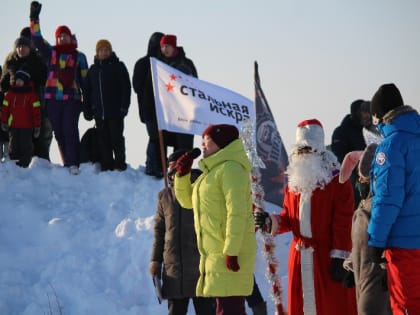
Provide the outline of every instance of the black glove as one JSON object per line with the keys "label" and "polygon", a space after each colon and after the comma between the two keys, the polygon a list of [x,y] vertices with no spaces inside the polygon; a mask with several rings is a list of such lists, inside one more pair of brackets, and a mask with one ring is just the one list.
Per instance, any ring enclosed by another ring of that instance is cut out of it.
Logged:
{"label": "black glove", "polygon": [[39,20],[39,15],[41,11],[42,4],[37,1],[32,1],[30,7],[30,20]]}
{"label": "black glove", "polygon": [[385,258],[382,257],[384,249],[385,248],[376,247],[372,246],[368,246],[367,252],[369,260],[374,263],[380,264],[381,263],[386,262]]}
{"label": "black glove", "polygon": [[331,259],[330,272],[331,279],[337,282],[342,282],[344,278],[347,271],[344,269],[343,265],[344,259],[338,258],[333,258]]}
{"label": "black glove", "polygon": [[257,228],[264,229],[264,225],[269,233],[271,230],[271,219],[268,213],[264,211],[255,211],[254,214],[254,223]]}
{"label": "black glove", "polygon": [[343,279],[343,284],[345,288],[351,288],[355,287],[355,282],[354,273],[351,271],[347,271],[347,269]]}

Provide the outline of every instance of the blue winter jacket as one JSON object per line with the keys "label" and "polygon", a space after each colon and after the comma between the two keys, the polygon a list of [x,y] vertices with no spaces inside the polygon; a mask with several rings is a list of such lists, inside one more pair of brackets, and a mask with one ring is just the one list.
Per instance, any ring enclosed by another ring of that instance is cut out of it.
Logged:
{"label": "blue winter jacket", "polygon": [[383,135],[384,139],[377,148],[371,171],[371,190],[373,194],[372,215],[368,228],[369,240],[369,245],[384,248],[396,247],[407,249],[420,249],[420,118],[418,112],[409,106],[401,106],[385,114],[383,122],[377,125],[379,130]]}

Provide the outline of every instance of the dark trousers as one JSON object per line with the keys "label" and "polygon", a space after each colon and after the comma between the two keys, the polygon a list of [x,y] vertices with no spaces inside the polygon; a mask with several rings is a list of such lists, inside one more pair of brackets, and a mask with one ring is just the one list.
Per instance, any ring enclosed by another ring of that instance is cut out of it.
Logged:
{"label": "dark trousers", "polygon": [[258,286],[256,282],[255,275],[254,277],[254,281],[253,290],[250,296],[246,296],[245,298],[249,308],[251,308],[259,304],[264,302],[264,300],[262,296]]}
{"label": "dark trousers", "polygon": [[[195,311],[196,315],[215,315],[215,298],[194,297],[192,298]],[[179,299],[168,299],[168,315],[186,315],[188,310],[188,306],[190,298],[183,298]]]}
{"label": "dark trousers", "polygon": [[42,113],[42,117],[41,124],[40,134],[38,138],[33,138],[33,144],[34,146],[33,155],[47,160],[50,161],[50,155],[49,157],[50,148],[52,140],[52,129],[51,124],[47,116],[45,111],[45,113]]}
{"label": "dark trousers", "polygon": [[103,120],[97,119],[95,120],[98,131],[99,138],[100,154],[100,162],[102,171],[117,169],[122,170],[126,170],[125,139],[123,135],[124,129],[124,118],[119,118],[117,119],[109,119]]}
{"label": "dark trousers", "polygon": [[9,132],[9,156],[11,160],[17,160],[16,165],[23,167],[28,167],[31,161],[33,146],[32,142],[33,128],[11,128]]}
{"label": "dark trousers", "polygon": [[147,131],[149,136],[149,140],[146,151],[146,173],[150,175],[157,175],[162,174],[163,171],[161,159],[161,153],[159,141],[159,138],[157,122],[154,119],[149,121],[145,121]]}
{"label": "dark trousers", "polygon": [[240,296],[232,296],[228,297],[220,297],[216,298],[216,315],[246,315],[245,310],[245,298]]}
{"label": "dark trousers", "polygon": [[62,160],[64,166],[70,166],[74,165],[79,166],[79,156],[80,144],[78,124],[80,112],[81,112],[81,105],[80,101],[70,100],[66,101],[46,100],[48,115],[58,146]]}

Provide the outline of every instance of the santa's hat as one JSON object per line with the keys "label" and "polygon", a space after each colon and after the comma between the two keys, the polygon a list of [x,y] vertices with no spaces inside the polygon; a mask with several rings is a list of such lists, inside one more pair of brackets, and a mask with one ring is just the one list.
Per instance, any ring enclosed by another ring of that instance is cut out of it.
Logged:
{"label": "santa's hat", "polygon": [[325,151],[324,136],[324,132],[323,127],[319,120],[315,119],[310,119],[302,121],[298,124],[296,132],[296,142],[295,147],[297,148],[310,147],[314,151],[320,152],[321,151]]}

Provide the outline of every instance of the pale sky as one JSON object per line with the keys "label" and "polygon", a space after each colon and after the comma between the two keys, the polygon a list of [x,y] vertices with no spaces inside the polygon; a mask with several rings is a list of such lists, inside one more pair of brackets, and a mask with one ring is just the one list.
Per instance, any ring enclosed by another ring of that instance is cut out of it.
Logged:
{"label": "pale sky", "polygon": [[[418,38],[420,27],[420,0],[353,0],[320,1],[276,0],[251,1],[247,0],[179,1],[149,1],[129,0],[96,2],[76,0],[71,1],[47,0],[41,1],[43,5],[40,17],[42,34],[49,42],[54,43],[54,31],[58,25],[66,24],[77,36],[80,50],[86,54],[88,61],[92,64],[97,40],[104,38],[110,40],[117,55],[126,64],[131,76],[136,61],[146,53],[148,40],[154,31],[178,35],[178,46],[183,46],[187,56],[193,60],[201,79],[228,88],[249,98],[254,99],[253,72],[253,62],[258,61],[262,86],[275,118],[281,136],[288,152],[294,141],[296,125],[303,119],[316,118],[323,123],[326,136],[326,144],[330,143],[331,133],[349,111],[350,103],[357,98],[370,99],[379,86],[384,83],[394,82],[400,89],[405,102],[419,110],[420,88],[420,42]],[[0,45],[0,59],[4,60],[23,26],[29,25],[29,11],[30,1],[2,0],[0,15],[1,40]],[[144,125],[139,122],[136,97],[134,91],[125,130],[128,163],[134,167],[144,165],[147,136]],[[81,116],[80,123],[81,135],[93,122],[87,123]],[[53,161],[59,162],[54,140],[52,151]],[[196,136],[196,145],[200,144],[200,137]]]}

